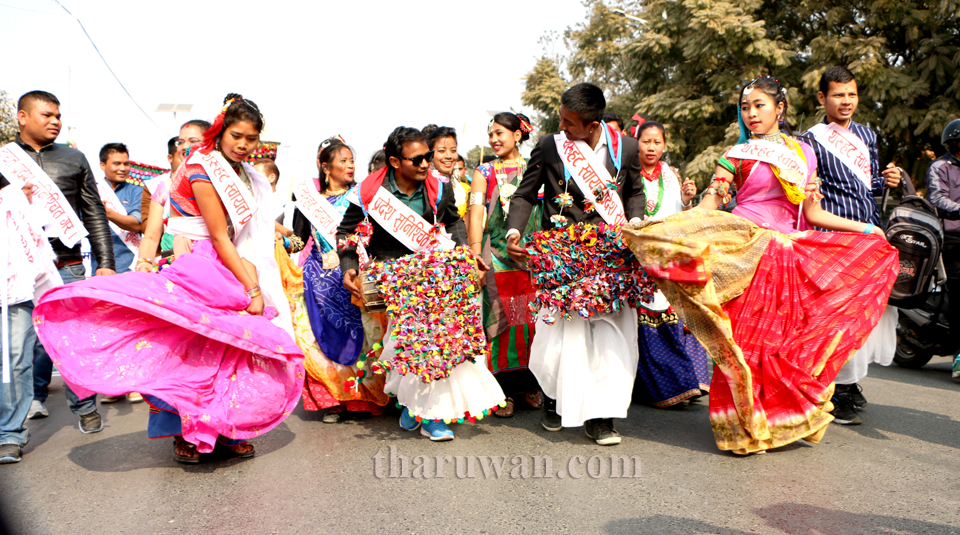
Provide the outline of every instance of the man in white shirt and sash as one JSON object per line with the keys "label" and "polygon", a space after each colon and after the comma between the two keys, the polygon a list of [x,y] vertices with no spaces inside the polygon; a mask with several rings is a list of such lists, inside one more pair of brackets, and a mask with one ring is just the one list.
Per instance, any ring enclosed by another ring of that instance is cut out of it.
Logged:
{"label": "man in white shirt and sash", "polygon": [[[873,196],[882,194],[883,187],[896,187],[900,184],[901,170],[890,163],[881,173],[879,162],[876,134],[869,128],[852,120],[858,104],[858,86],[854,76],[846,67],[834,66],[824,72],[820,79],[818,99],[827,112],[824,122],[813,126],[799,137],[812,147],[818,159],[817,173],[822,182],[820,190],[824,197],[822,203],[825,210],[844,218],[879,226],[881,215]],[[898,314],[895,308],[888,306],[879,323],[861,349],[856,352],[839,372],[835,380],[833,422],[843,425],[857,425],[863,422],[857,411],[867,405],[857,382],[867,375],[868,364],[873,361],[888,366],[892,361],[896,346],[896,327]]]}
{"label": "man in white shirt and sash", "polygon": [[[526,172],[510,203],[507,239],[508,251],[515,261],[524,263],[527,255],[521,245],[521,229],[525,228],[540,189],[544,187],[542,229],[581,223],[621,225],[644,216],[646,203],[637,141],[600,121],[606,104],[601,88],[583,82],[567,90],[561,100],[559,133],[542,136],[532,154]],[[639,359],[637,314],[635,309],[628,308],[620,312],[593,315],[590,319],[575,317],[568,321],[560,319],[550,326],[539,317],[531,350],[530,366],[547,398],[541,420],[543,427],[549,431],[585,425],[587,435],[601,445],[618,445],[622,439],[613,426],[613,418],[626,418]],[[572,206],[561,207],[549,200],[566,193],[572,198]],[[602,199],[596,199],[597,185],[616,184],[616,190],[607,190]],[[585,202],[595,209],[586,211]]]}

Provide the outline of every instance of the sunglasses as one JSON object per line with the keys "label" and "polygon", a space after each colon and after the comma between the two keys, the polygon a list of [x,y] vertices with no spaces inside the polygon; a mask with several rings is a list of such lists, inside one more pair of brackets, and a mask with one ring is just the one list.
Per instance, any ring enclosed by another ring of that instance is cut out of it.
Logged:
{"label": "sunglasses", "polygon": [[401,160],[406,160],[410,161],[416,167],[421,166],[424,160],[431,161],[433,160],[435,151],[431,150],[424,154],[409,158],[401,156],[400,157]]}

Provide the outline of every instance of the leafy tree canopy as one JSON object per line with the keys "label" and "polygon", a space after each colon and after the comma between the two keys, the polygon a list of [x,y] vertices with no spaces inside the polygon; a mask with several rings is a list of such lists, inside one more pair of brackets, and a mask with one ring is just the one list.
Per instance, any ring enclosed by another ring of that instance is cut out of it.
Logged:
{"label": "leafy tree canopy", "polygon": [[[920,1],[886,0],[837,2],[817,0],[791,3],[757,0],[585,0],[586,19],[567,28],[562,34],[563,54],[545,53],[527,75],[523,103],[537,110],[539,131],[556,131],[560,94],[574,82],[589,81],[602,86],[608,97],[608,108],[627,118],[635,112],[649,120],[658,120],[667,126],[670,161],[704,186],[714,170],[717,157],[737,139],[737,99],[742,83],[763,73],[776,77],[788,88],[790,126],[803,131],[825,117],[816,97],[821,73],[832,65],[845,65],[857,76],[861,99],[855,119],[875,129],[879,136],[881,161],[915,162],[926,143],[940,152],[939,137],[943,127],[960,114],[960,0]],[[611,12],[614,7],[647,21],[644,25]],[[543,41],[548,47],[558,45],[559,38],[547,36]]]}

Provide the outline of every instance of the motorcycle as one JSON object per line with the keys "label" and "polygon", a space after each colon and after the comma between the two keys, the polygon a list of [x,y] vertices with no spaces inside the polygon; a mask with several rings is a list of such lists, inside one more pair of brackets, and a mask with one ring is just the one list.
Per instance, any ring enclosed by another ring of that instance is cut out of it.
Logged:
{"label": "motorcycle", "polygon": [[[911,369],[919,369],[926,365],[934,356],[941,355],[952,359],[960,349],[960,340],[951,339],[949,329],[948,313],[950,305],[946,282],[946,272],[941,254],[938,258],[927,291],[919,303],[914,298],[907,303],[898,303],[897,345],[894,360],[898,366]],[[884,190],[881,213],[885,215],[889,190]]]}
{"label": "motorcycle", "polygon": [[945,287],[945,277],[941,278],[942,269],[938,268],[938,278],[934,281],[933,286],[926,299],[919,308],[909,309],[899,309],[899,316],[897,328],[897,345],[894,361],[898,366],[911,369],[919,369],[926,365],[935,355],[942,355],[951,358],[960,350],[960,343],[950,338],[947,314],[950,305],[948,294]]}

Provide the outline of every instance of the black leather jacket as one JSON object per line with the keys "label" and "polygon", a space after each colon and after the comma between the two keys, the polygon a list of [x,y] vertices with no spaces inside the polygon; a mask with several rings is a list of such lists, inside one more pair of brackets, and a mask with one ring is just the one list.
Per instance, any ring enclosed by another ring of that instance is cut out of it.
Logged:
{"label": "black leather jacket", "polygon": [[[41,148],[39,152],[23,142],[18,134],[15,141],[48,175],[60,189],[67,201],[78,214],[89,234],[87,237],[91,244],[92,252],[99,268],[115,269],[112,238],[105,211],[96,186],[95,179],[86,157],[78,150],[54,143]],[[66,247],[59,239],[51,238],[51,244],[60,261],[76,261],[82,259],[79,242],[73,249]],[[0,188],[10,183],[0,175]]]}

